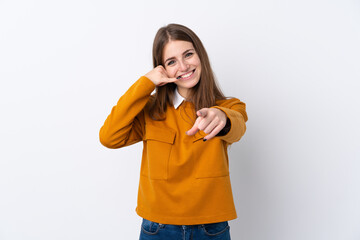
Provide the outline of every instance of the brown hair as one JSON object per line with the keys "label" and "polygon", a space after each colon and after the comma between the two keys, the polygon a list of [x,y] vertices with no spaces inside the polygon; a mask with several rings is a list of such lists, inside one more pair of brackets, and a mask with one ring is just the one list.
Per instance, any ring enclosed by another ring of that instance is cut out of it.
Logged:
{"label": "brown hair", "polygon": [[[190,29],[182,25],[176,24],[170,24],[159,29],[155,37],[153,44],[153,49],[152,53],[153,57],[153,64],[154,68],[159,65],[163,65],[163,50],[168,41],[179,40],[190,42],[193,44],[195,50],[199,57],[201,64],[201,73],[199,83],[190,90],[189,96],[186,100],[193,103],[196,111],[202,108],[208,108],[215,105],[215,100],[222,100],[226,98],[217,85],[209,60],[207,53],[201,41],[195,33]],[[156,92],[152,100],[149,104],[149,113],[151,118],[155,120],[164,120],[165,118],[166,108],[168,104],[173,105],[174,92],[176,88],[176,83],[169,83],[162,86],[156,86]]]}

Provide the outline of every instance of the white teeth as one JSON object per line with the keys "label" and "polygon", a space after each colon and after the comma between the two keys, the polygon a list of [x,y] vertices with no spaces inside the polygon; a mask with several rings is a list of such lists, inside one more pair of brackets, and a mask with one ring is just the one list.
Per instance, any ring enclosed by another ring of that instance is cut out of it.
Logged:
{"label": "white teeth", "polygon": [[193,72],[192,71],[184,75],[181,75],[182,78],[186,78],[190,76]]}

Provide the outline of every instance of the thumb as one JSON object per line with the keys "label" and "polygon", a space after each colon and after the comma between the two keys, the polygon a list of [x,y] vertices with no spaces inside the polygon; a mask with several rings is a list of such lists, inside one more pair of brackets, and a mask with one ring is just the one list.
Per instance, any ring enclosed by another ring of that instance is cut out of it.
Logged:
{"label": "thumb", "polygon": [[174,82],[178,80],[177,78],[168,78],[169,80],[169,82]]}
{"label": "thumb", "polygon": [[197,111],[197,115],[200,117],[206,117],[208,110],[208,108],[203,108]]}
{"label": "thumb", "polygon": [[177,79],[176,78],[164,77],[163,80],[163,82],[168,83],[177,81]]}
{"label": "thumb", "polygon": [[166,85],[168,83],[174,82],[178,80],[175,78],[169,78],[165,77],[167,78],[163,78],[160,84],[157,85],[161,86]]}

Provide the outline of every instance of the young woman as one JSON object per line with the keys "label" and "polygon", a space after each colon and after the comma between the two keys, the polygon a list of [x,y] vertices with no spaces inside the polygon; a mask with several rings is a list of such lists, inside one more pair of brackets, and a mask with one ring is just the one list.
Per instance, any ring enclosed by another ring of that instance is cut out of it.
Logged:
{"label": "young woman", "polygon": [[[139,240],[156,239],[218,239],[225,240],[230,239],[228,220],[237,219],[232,193],[229,173],[228,146],[241,138],[245,132],[247,117],[244,103],[235,98],[225,98],[216,84],[206,51],[197,35],[187,27],[176,24],[170,24],[159,29],[153,42],[153,61],[154,69],[138,79],[119,100],[110,113],[100,130],[100,142],[108,148],[119,148],[143,141],[143,149],[136,213],[143,218]],[[155,88],[155,93],[151,95]]]}

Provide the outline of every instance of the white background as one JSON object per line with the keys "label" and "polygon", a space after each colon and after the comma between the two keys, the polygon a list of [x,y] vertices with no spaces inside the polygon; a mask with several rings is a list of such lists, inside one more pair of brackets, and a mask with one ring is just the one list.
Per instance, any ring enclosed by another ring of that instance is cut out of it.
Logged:
{"label": "white background", "polygon": [[230,171],[238,219],[229,222],[233,240],[360,240],[360,96],[360,2],[355,0],[241,1],[91,1],[87,0],[41,1],[20,1],[0,0],[0,104],[1,108],[0,143],[0,240],[139,239],[141,219],[135,212],[139,177],[142,143],[122,149],[110,150],[102,146],[97,138],[99,130],[113,106],[130,85],[151,69],[151,46],[157,29],[171,22],[183,24],[194,30],[202,40],[207,50],[215,73],[225,95],[238,97],[246,103],[249,119],[245,136],[230,148]]}

